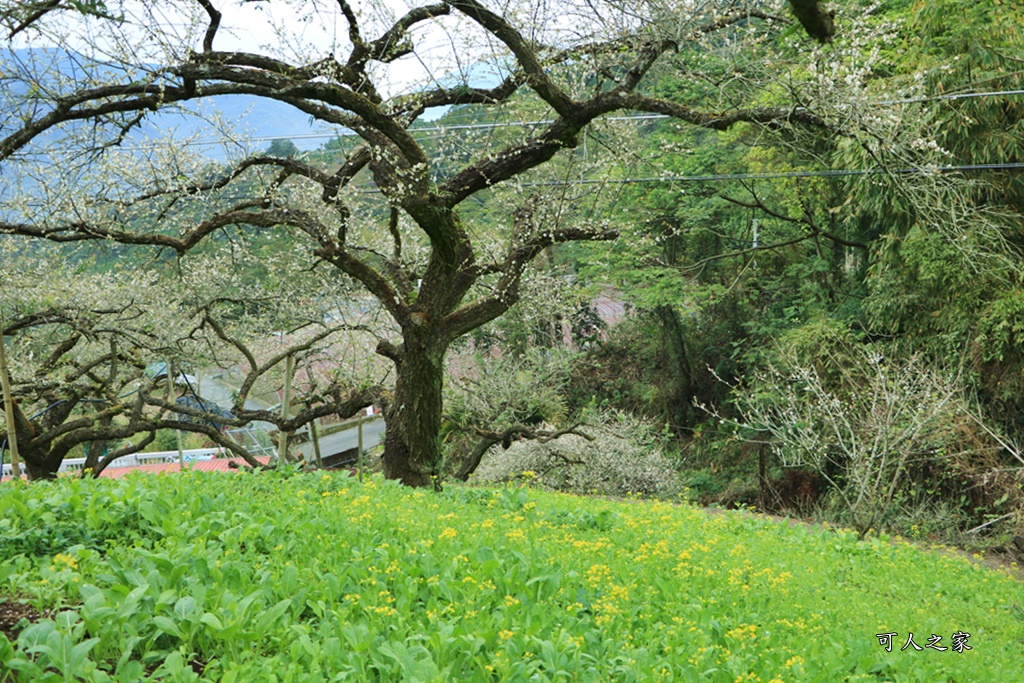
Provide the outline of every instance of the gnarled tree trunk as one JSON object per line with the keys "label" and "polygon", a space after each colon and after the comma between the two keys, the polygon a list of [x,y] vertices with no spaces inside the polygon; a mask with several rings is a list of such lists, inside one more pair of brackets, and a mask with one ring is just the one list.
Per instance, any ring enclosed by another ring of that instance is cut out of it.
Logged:
{"label": "gnarled tree trunk", "polygon": [[51,449],[27,449],[22,448],[21,452],[23,468],[27,477],[31,481],[35,480],[56,479],[58,471],[63,461],[63,455]]}
{"label": "gnarled tree trunk", "polygon": [[397,479],[407,485],[421,487],[432,485],[439,488],[443,458],[439,436],[441,427],[444,362],[447,343],[427,338],[430,331],[407,334],[401,359],[396,361],[397,377],[393,399],[385,411],[386,430],[383,463],[385,476],[390,479]]}
{"label": "gnarled tree trunk", "polygon": [[40,442],[39,432],[34,424],[24,413],[19,405],[15,404],[13,408],[14,423],[23,472],[29,480],[54,479],[63,459],[63,454],[53,448],[52,443],[48,441]]}

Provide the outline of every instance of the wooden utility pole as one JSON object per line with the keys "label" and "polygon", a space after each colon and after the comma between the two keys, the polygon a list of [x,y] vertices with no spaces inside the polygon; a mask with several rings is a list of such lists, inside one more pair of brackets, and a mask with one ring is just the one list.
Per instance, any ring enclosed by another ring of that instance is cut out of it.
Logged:
{"label": "wooden utility pole", "polygon": [[[177,369],[173,361],[167,361],[167,386],[170,387],[168,394],[168,403],[172,398],[176,400],[177,384]],[[176,432],[176,442],[178,453],[179,471],[184,471],[184,459],[181,430],[179,428]]]}
{"label": "wooden utility pole", "polygon": [[21,474],[16,431],[16,424],[14,412],[14,401],[12,393],[3,339],[3,321],[0,317],[0,384],[3,392],[7,431],[7,440],[11,453],[12,473],[15,478],[20,478]]}
{"label": "wooden utility pole", "polygon": [[[294,357],[289,355],[286,360],[286,364],[283,393],[283,398],[281,408],[281,417],[286,419],[289,413],[291,400],[291,393],[294,370]],[[277,458],[279,462],[287,462],[287,454],[289,433],[282,430],[280,433],[278,454]]]}
{"label": "wooden utility pole", "polygon": [[318,469],[323,469],[323,464],[321,452],[318,435],[317,423],[317,419],[315,419],[310,422],[310,434],[314,449],[316,463]]}
{"label": "wooden utility pole", "polygon": [[357,457],[358,480],[361,484],[363,480],[364,465],[363,426],[366,417],[361,417],[358,423],[357,432],[358,436]]}

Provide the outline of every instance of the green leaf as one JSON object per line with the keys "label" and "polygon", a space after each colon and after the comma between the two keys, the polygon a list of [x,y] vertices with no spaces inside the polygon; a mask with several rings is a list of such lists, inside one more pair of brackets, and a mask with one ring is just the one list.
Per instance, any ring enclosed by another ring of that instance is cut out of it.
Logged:
{"label": "green leaf", "polygon": [[[70,673],[77,675],[84,673],[84,666],[86,663],[89,652],[100,642],[101,638],[90,638],[72,647],[68,659],[70,665]],[[69,671],[65,669],[65,676]]]}
{"label": "green leaf", "polygon": [[200,620],[201,622],[209,627],[215,632],[220,632],[224,628],[220,619],[212,613],[207,612],[203,614]]}
{"label": "green leaf", "polygon": [[169,618],[164,616],[155,616],[153,620],[154,625],[164,633],[180,638],[183,638],[183,634],[175,622]]}
{"label": "green leaf", "polygon": [[193,614],[196,610],[196,600],[190,596],[184,596],[177,601],[174,606],[173,611],[176,617],[180,620],[185,620]]}
{"label": "green leaf", "polygon": [[291,599],[284,599],[279,602],[269,609],[264,612],[259,618],[255,629],[257,633],[262,634],[266,633],[283,614],[288,610],[291,605]]}

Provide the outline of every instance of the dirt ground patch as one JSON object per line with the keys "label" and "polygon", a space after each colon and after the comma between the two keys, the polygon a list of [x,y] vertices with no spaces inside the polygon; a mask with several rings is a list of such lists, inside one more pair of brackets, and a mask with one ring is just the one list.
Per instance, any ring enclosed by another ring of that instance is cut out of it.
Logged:
{"label": "dirt ground patch", "polygon": [[16,640],[21,630],[26,626],[44,619],[47,615],[41,612],[32,606],[14,597],[0,597],[0,631],[12,642]]}

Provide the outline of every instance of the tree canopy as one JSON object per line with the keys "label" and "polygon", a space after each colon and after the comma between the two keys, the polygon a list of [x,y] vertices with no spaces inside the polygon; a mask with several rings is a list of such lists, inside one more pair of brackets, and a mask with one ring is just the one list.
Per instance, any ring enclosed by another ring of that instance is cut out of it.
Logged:
{"label": "tree canopy", "polygon": [[[235,7],[202,1],[87,6],[89,31],[83,35],[61,17],[64,10],[81,11],[78,3],[38,6],[6,3],[0,16],[27,45],[59,46],[56,60],[10,54],[3,71],[14,116],[0,143],[0,164],[23,178],[22,193],[49,193],[46,210],[9,200],[4,206],[0,232],[61,242],[104,240],[159,248],[186,257],[223,235],[284,231],[313,268],[329,268],[364,287],[391,316],[394,331],[381,333],[376,351],[394,363],[394,384],[387,403],[386,474],[414,485],[427,485],[440,475],[441,392],[444,354],[453,340],[505,313],[518,300],[524,270],[539,252],[559,242],[615,239],[617,230],[605,220],[546,210],[559,192],[543,171],[572,156],[587,128],[617,112],[642,112],[667,116],[691,126],[721,131],[741,124],[827,129],[827,120],[814,108],[771,97],[771,74],[685,102],[647,91],[653,72],[671,67],[677,54],[715,53],[707,77],[733,60],[746,61],[791,22],[783,13],[726,1],[696,8],[647,2],[542,6],[526,13],[467,0],[421,5],[392,17],[384,8],[356,7],[342,0],[327,13],[346,29],[328,37],[328,56],[290,40],[286,31],[267,49],[220,49],[222,27]],[[194,107],[201,98],[242,94],[285,102],[321,122],[353,131],[360,139],[342,162],[326,169],[289,157],[254,154],[232,157],[226,169],[216,170],[171,139],[156,140],[126,156],[134,132],[156,110]],[[431,156],[410,128],[429,109],[462,105],[500,109],[523,99],[535,102],[546,118],[523,137],[500,139],[459,164]],[[496,245],[474,232],[461,216],[467,200],[494,187],[520,186],[538,182],[537,189],[512,200]],[[393,87],[399,68],[416,59],[430,68],[426,86]],[[441,30],[452,50],[444,65],[417,45],[428,42]],[[467,55],[498,75],[483,86],[468,67],[456,68]],[[298,14],[320,22],[326,9],[314,3],[297,3]],[[53,71],[70,61],[74,77]],[[169,22],[187,16],[184,34]],[[694,71],[686,78],[697,84],[706,76]],[[580,22],[567,30],[564,20],[572,15]]]}

